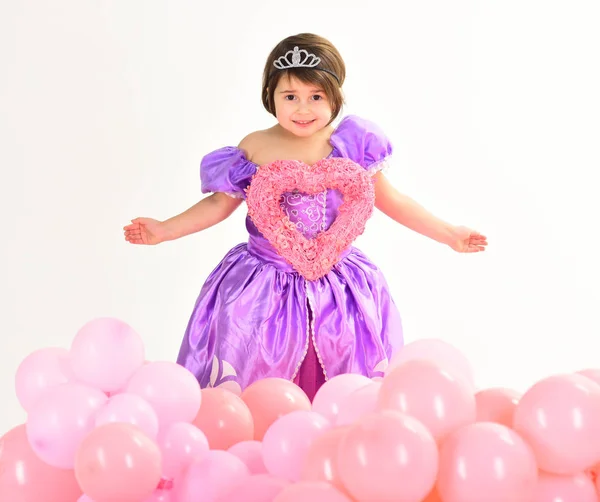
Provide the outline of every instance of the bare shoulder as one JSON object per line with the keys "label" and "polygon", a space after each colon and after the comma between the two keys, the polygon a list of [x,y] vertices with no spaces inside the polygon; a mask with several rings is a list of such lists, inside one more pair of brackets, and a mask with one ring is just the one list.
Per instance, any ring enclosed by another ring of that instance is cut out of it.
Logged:
{"label": "bare shoulder", "polygon": [[265,129],[252,132],[244,137],[239,143],[238,148],[244,151],[248,159],[253,159],[268,147],[273,138],[273,133],[272,129]]}
{"label": "bare shoulder", "polygon": [[252,132],[245,136],[239,143],[238,148],[239,148],[248,152],[254,151],[262,146],[271,138],[272,134],[270,128],[265,130],[260,130]]}

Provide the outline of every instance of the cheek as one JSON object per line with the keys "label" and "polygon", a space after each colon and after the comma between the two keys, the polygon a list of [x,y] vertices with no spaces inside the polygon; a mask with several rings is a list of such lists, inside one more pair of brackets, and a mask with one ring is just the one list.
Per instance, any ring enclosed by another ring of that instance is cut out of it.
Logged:
{"label": "cheek", "polygon": [[328,119],[332,116],[333,111],[331,106],[329,102],[324,102],[323,104],[319,103],[319,104],[316,108],[316,112],[319,116],[320,117]]}
{"label": "cheek", "polygon": [[294,103],[286,100],[281,100],[283,101],[275,101],[276,115],[279,117],[287,116],[288,115],[292,112],[292,107],[289,105]]}

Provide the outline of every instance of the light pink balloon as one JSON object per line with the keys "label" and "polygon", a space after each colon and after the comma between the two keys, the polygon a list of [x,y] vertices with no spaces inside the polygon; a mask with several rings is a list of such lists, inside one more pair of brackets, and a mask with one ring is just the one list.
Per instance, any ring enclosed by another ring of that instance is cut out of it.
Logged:
{"label": "light pink balloon", "polygon": [[473,369],[468,359],[462,352],[452,345],[439,339],[420,339],[407,344],[394,354],[385,372],[387,375],[397,367],[409,361],[418,360],[426,360],[438,365],[457,378],[462,378],[469,387],[472,392],[475,392],[475,382]]}
{"label": "light pink balloon", "polygon": [[193,462],[184,473],[183,477],[175,480],[177,502],[217,502],[220,498],[225,497],[239,484],[245,481],[250,475],[246,465],[234,455],[226,451],[220,450],[215,450],[210,452],[200,460]]}
{"label": "light pink balloon", "polygon": [[530,502],[598,502],[598,496],[593,481],[587,477],[584,473],[564,476],[540,472],[534,495]]}
{"label": "light pink balloon", "polygon": [[513,430],[500,424],[483,422],[465,426],[449,435],[441,444],[437,490],[444,502],[531,502],[537,480],[537,466],[533,452],[527,443]]}
{"label": "light pink balloon", "polygon": [[323,482],[300,482],[288,486],[281,491],[273,501],[274,502],[352,502],[352,500],[343,494],[330,484]]}
{"label": "light pink balloon", "polygon": [[346,397],[358,389],[365,386],[373,383],[371,379],[359,374],[346,373],[338,375],[325,382],[318,390],[313,400],[312,407],[312,411],[320,414],[334,424],[339,411],[340,402]]}
{"label": "light pink balloon", "polygon": [[184,367],[172,362],[164,361],[155,361],[142,366],[132,376],[125,389],[126,392],[136,394],[145,399],[156,411],[159,421],[159,427],[162,431],[174,422],[191,422],[196,416],[201,406],[201,391],[197,380],[193,374]]}
{"label": "light pink balloon", "polygon": [[21,405],[25,411],[29,411],[42,394],[49,388],[68,382],[69,367],[68,364],[69,353],[66,349],[60,348],[53,347],[37,350],[28,355],[20,364],[17,370],[15,378],[15,385],[16,395]]}
{"label": "light pink balloon", "polygon": [[330,422],[318,413],[300,410],[285,415],[274,422],[264,435],[263,442],[263,458],[266,469],[272,475],[292,481],[299,481],[304,459],[313,440],[331,427]]}
{"label": "light pink balloon", "polygon": [[576,372],[581,375],[585,376],[597,383],[600,384],[600,369],[594,368],[591,368],[583,370]]}
{"label": "light pink balloon", "polygon": [[359,502],[386,501],[421,502],[433,488],[438,468],[438,451],[436,443],[430,432],[416,418],[394,411],[385,411],[364,417],[349,429],[339,446],[337,464],[339,475],[349,494]]}
{"label": "light pink balloon", "polygon": [[274,498],[287,486],[290,484],[289,482],[266,474],[253,475],[245,479],[229,492],[219,499],[219,502],[231,502],[235,501],[244,502],[273,502]]}
{"label": "light pink balloon", "polygon": [[122,423],[110,423],[96,428],[85,438],[77,452],[75,467],[75,475],[83,491],[96,502],[138,502],[150,496],[155,490],[161,478],[160,451],[155,442],[134,425]]}
{"label": "light pink balloon", "polygon": [[35,453],[45,462],[52,466],[67,469],[73,469],[75,461],[75,454],[81,442],[95,428],[95,415],[107,401],[107,396],[100,390],[78,383],[66,383],[48,389],[34,405],[28,415],[26,426],[28,440]]}
{"label": "light pink balloon", "polygon": [[141,397],[135,394],[123,393],[110,397],[108,401],[99,411],[96,416],[96,426],[103,425],[109,423],[129,423],[137,426],[147,435],[152,439],[156,439],[159,427],[158,420],[156,413],[150,404]]}
{"label": "light pink balloon", "polygon": [[94,502],[91,498],[84,494],[76,501],[79,502]]}
{"label": "light pink balloon", "polygon": [[185,470],[192,463],[201,459],[208,454],[209,448],[208,440],[202,431],[195,426],[191,424],[183,422],[177,422],[170,425],[166,430],[159,443],[162,454],[162,462],[163,474],[166,478],[171,479],[175,477]]}
{"label": "light pink balloon", "polygon": [[253,440],[251,441],[242,441],[230,447],[228,451],[242,460],[246,465],[252,475],[265,474],[267,473],[262,454],[262,442]]}
{"label": "light pink balloon", "polygon": [[336,420],[336,425],[351,425],[359,419],[376,411],[381,383],[382,382],[372,382],[372,383],[358,389],[341,399],[339,405],[339,409]]}
{"label": "light pink balloon", "polygon": [[455,377],[436,364],[426,360],[412,360],[404,363],[391,372],[385,377],[380,389],[378,404],[379,409],[388,409],[400,411],[413,416],[423,423],[430,431],[436,440],[440,441],[449,433],[464,425],[475,422],[476,416],[476,409],[475,396],[464,381]]}
{"label": "light pink balloon", "polygon": [[514,390],[503,388],[490,388],[479,391],[475,394],[477,413],[477,422],[490,422],[499,423],[508,427],[512,428],[513,424],[514,412],[521,396],[521,394]]}
{"label": "light pink balloon", "polygon": [[85,324],[78,332],[72,342],[70,352],[70,364],[74,374],[79,381],[107,392],[113,392],[123,388],[126,383],[136,370],[143,365],[145,358],[145,353],[143,341],[139,334],[130,326],[122,321],[112,318],[97,318]]}
{"label": "light pink balloon", "polygon": [[144,500],[144,502],[175,502],[174,496],[172,491],[162,490],[156,490],[151,496]]}
{"label": "light pink balloon", "polygon": [[533,447],[540,469],[557,474],[576,474],[594,466],[600,462],[600,392],[600,386],[585,376],[574,374],[552,376],[539,381],[524,393],[515,411],[514,418],[514,428]]}

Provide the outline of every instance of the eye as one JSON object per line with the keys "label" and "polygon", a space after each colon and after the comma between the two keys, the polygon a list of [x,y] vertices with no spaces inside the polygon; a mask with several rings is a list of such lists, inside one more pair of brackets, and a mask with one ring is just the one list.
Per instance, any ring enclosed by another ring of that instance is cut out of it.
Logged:
{"label": "eye", "polygon": [[283,98],[286,100],[292,100],[296,97],[293,95],[287,95]]}
{"label": "eye", "polygon": [[314,95],[313,98],[317,101],[325,99],[322,95]]}

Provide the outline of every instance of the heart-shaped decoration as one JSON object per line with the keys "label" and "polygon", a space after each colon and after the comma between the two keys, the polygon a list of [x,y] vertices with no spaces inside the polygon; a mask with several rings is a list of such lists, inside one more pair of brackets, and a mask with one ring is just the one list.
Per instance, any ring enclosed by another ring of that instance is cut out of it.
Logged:
{"label": "heart-shaped decoration", "polygon": [[[344,158],[328,158],[311,165],[298,161],[283,160],[264,165],[258,169],[246,191],[247,197],[248,213],[257,228],[283,258],[300,274],[308,280],[316,280],[326,275],[339,260],[342,254],[364,230],[366,223],[372,214],[375,198],[373,180],[367,171],[355,162]],[[336,189],[343,195],[343,202],[338,210],[338,216],[328,230],[322,232],[312,239],[307,239],[281,210],[280,201],[282,195],[295,190],[310,195],[322,192],[327,189]]]}

